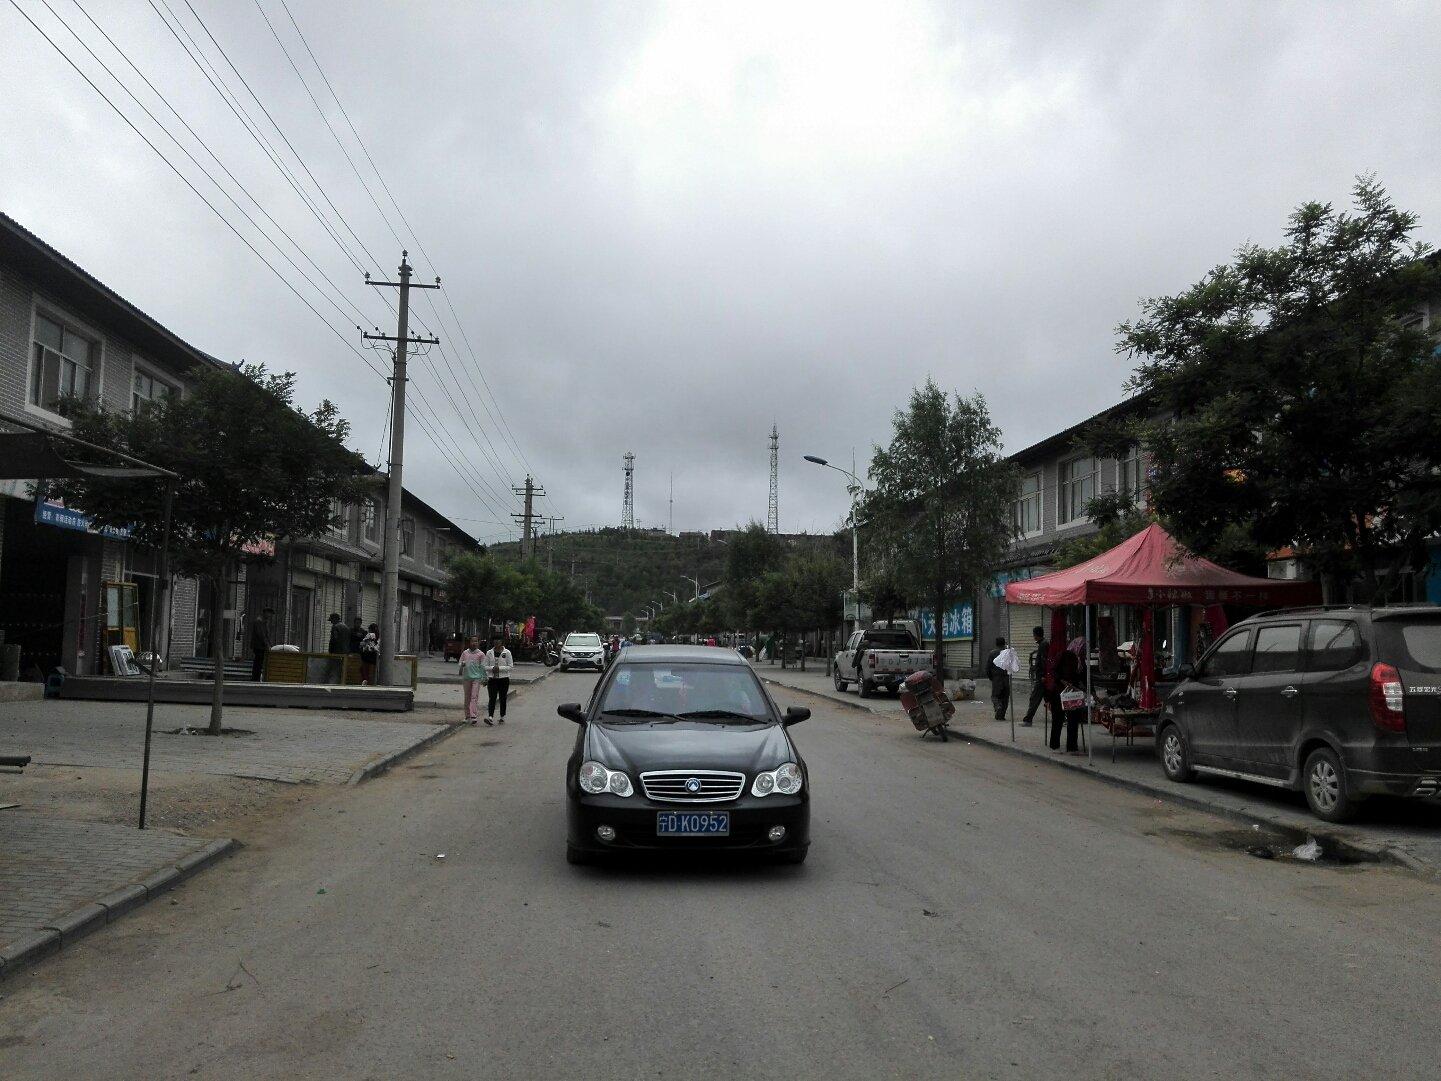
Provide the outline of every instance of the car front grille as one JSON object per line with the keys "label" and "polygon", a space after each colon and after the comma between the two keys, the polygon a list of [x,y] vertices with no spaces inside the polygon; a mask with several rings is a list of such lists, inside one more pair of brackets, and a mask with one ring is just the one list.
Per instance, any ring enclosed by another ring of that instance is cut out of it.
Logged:
{"label": "car front grille", "polygon": [[710,803],[736,799],[741,794],[745,781],[745,775],[741,773],[709,770],[642,772],[641,781],[646,797],[656,801],[687,803]]}

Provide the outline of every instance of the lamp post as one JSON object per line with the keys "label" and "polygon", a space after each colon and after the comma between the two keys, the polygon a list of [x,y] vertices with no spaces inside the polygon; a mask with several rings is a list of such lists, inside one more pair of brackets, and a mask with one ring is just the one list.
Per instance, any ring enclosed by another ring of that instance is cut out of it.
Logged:
{"label": "lamp post", "polygon": [[679,604],[679,599],[677,594],[673,592],[667,591],[663,591],[665,595],[670,597],[674,603]]}
{"label": "lamp post", "polygon": [[856,497],[863,489],[861,482],[852,472],[833,465],[823,458],[804,454],[804,460],[839,472],[849,478],[847,489],[851,499],[851,509],[853,581],[852,586],[856,606],[852,629],[859,627],[858,538],[856,516]]}
{"label": "lamp post", "polygon": [[693,584],[695,588],[695,599],[697,602],[700,598],[700,582],[698,578],[692,578],[688,576],[680,575],[683,579]]}

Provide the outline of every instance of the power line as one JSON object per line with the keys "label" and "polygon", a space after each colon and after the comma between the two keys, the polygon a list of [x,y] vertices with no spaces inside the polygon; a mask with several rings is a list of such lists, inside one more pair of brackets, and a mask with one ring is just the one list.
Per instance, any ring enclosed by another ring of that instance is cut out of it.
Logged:
{"label": "power line", "polygon": [[116,104],[31,17],[15,0],[10,0],[11,4],[36,31],[111,108],[121,119],[176,175],[267,267],[318,318],[377,375],[384,379],[384,373],[377,367],[351,342],[326,320],[314,306],[235,226],[134,123]]}

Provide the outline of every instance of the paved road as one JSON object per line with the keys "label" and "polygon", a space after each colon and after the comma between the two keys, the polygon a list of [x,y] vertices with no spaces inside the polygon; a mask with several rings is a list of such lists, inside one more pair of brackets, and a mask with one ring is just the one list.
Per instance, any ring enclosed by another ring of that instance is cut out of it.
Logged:
{"label": "paved road", "polygon": [[1242,853],[1235,825],[975,744],[921,742],[891,718],[826,705],[795,732],[815,777],[814,848],[806,866],[570,868],[563,862],[561,770],[575,731],[552,707],[587,695],[594,676],[558,674],[532,689],[505,728],[465,730],[370,786],[326,791],[175,894],[176,905],[151,906],[53,958],[31,979],[8,982],[0,1009],[0,1048],[7,1078],[400,1078],[1152,1078],[1431,1077],[1441,1052],[1435,972],[1441,963],[1441,901],[1431,885],[1400,870],[1258,861]]}

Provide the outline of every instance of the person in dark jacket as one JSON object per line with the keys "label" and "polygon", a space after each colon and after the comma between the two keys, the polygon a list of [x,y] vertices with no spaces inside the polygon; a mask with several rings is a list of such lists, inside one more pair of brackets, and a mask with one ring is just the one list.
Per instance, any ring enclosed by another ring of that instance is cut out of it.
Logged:
{"label": "person in dark jacket", "polygon": [[271,649],[271,642],[268,622],[275,612],[272,608],[266,607],[258,617],[252,622],[250,644],[253,656],[252,671],[252,681],[261,682],[266,654]]}
{"label": "person in dark jacket", "polygon": [[1032,726],[1035,714],[1043,702],[1047,701],[1048,660],[1049,646],[1042,627],[1038,626],[1033,628],[1035,647],[1030,659],[1029,672],[1031,687],[1028,708],[1021,722],[1022,726]]}
{"label": "person in dark jacket", "polygon": [[331,625],[327,652],[333,654],[345,654],[349,652],[350,634],[349,628],[343,623],[342,618],[338,613],[331,613],[328,618]]}
{"label": "person in dark jacket", "polygon": [[1068,690],[1084,690],[1084,664],[1085,638],[1077,637],[1057,657],[1052,668],[1053,690],[1053,715],[1049,738],[1049,746],[1054,751],[1060,750],[1060,732],[1063,719],[1066,727],[1066,754],[1079,754],[1078,743],[1078,731],[1085,709],[1084,702],[1080,708],[1067,711],[1061,711],[1059,699],[1061,692]]}

